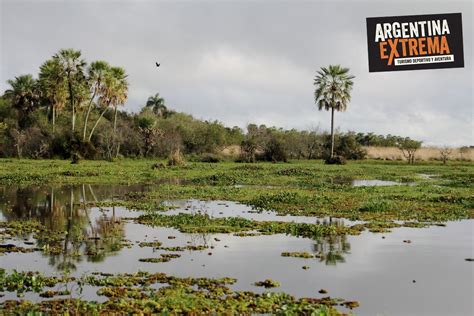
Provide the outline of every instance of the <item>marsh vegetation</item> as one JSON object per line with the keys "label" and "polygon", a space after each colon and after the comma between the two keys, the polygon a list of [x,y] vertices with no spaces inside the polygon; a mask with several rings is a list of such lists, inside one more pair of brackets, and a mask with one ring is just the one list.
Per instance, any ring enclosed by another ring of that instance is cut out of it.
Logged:
{"label": "marsh vegetation", "polygon": [[[469,313],[472,287],[469,279],[472,257],[473,201],[472,192],[474,169],[471,163],[453,162],[445,166],[440,161],[409,166],[405,163],[368,161],[354,162],[341,167],[313,161],[293,161],[289,163],[209,163],[189,162],[182,166],[150,168],[157,160],[84,161],[79,164],[58,160],[2,160],[0,166],[1,254],[0,292],[3,311],[81,312],[86,313],[147,311],[269,313],[306,313],[336,314],[353,310],[357,314],[456,311]],[[457,287],[456,294],[440,289],[440,281],[446,288]],[[429,307],[423,304],[424,299],[432,301]]]}

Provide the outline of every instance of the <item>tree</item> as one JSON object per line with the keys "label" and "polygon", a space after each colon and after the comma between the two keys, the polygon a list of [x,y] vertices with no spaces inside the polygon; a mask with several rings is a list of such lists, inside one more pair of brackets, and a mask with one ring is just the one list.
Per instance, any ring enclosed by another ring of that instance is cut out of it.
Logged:
{"label": "tree", "polygon": [[113,136],[113,140],[116,145],[116,151],[115,156],[117,157],[119,155],[120,147],[120,142],[117,138],[117,120],[118,106],[124,104],[127,98],[128,92],[128,84],[127,79],[126,81],[127,76],[124,69],[119,67],[111,67],[111,74],[113,79],[113,85],[111,103],[114,108]]}
{"label": "tree", "polygon": [[402,152],[402,153],[407,160],[409,164],[413,164],[415,160],[415,154],[417,150],[421,147],[421,142],[419,141],[412,140],[408,138],[407,138],[400,140],[398,143],[398,147]]}
{"label": "tree", "polygon": [[104,82],[107,75],[110,70],[110,67],[108,63],[104,61],[96,61],[91,63],[88,70],[88,81],[90,88],[92,94],[89,100],[87,110],[85,113],[84,123],[83,130],[83,141],[87,140],[86,139],[87,127],[89,116],[93,106],[93,102],[97,95],[101,93],[104,89]]}
{"label": "tree", "polygon": [[127,79],[126,81],[127,76],[124,69],[119,67],[111,67],[111,75],[112,81],[110,85],[111,90],[109,95],[111,103],[110,103],[114,108],[114,121],[113,128],[115,134],[116,130],[117,116],[118,106],[124,104],[127,98],[128,92],[128,84]]}
{"label": "tree", "polygon": [[162,132],[156,127],[156,121],[154,117],[148,116],[143,116],[138,119],[138,126],[139,130],[143,137],[143,142],[145,149],[144,156],[147,157],[156,145],[156,140],[158,136],[162,136]]}
{"label": "tree", "polygon": [[57,59],[48,60],[40,66],[39,81],[39,86],[42,92],[42,97],[48,105],[52,124],[53,134],[55,131],[55,125],[57,113],[65,106],[68,96],[68,88],[66,79],[63,73],[62,67]]}
{"label": "tree", "polygon": [[165,100],[159,96],[159,93],[157,93],[153,96],[150,96],[147,101],[146,103],[146,107],[152,109],[153,113],[161,117],[166,117],[168,111],[166,106],[165,105]]}
{"label": "tree", "polygon": [[240,145],[241,153],[241,160],[245,162],[255,162],[256,158],[257,144],[250,138],[247,139],[242,141]]}
{"label": "tree", "polygon": [[315,102],[317,105],[319,110],[331,110],[331,148],[330,157],[332,158],[334,154],[334,111],[345,111],[351,98],[350,93],[352,89],[354,76],[350,75],[348,68],[344,68],[339,65],[331,65],[327,68],[323,66],[320,71],[318,71],[314,81],[316,88],[314,95],[315,97]]}
{"label": "tree", "polygon": [[71,109],[71,129],[73,133],[75,131],[76,111],[76,106],[83,102],[86,86],[85,76],[83,71],[86,65],[85,61],[81,57],[81,52],[71,49],[61,49],[57,54],[53,56],[61,66],[67,81],[70,105]]}
{"label": "tree", "polygon": [[22,158],[22,155],[23,147],[27,139],[26,140],[26,135],[25,131],[19,130],[15,128],[10,131],[10,134],[14,141],[14,146],[16,149],[18,158]]}
{"label": "tree", "polygon": [[98,98],[98,103],[102,109],[102,111],[99,117],[90,132],[88,140],[90,141],[94,132],[100,121],[103,116],[110,106],[114,107],[114,116],[113,131],[115,135],[116,128],[118,105],[123,105],[127,99],[128,87],[128,83],[126,79],[127,75],[125,74],[125,70],[119,67],[111,67],[109,71],[105,74],[103,81],[103,85],[100,92],[100,96]]}
{"label": "tree", "polygon": [[25,119],[35,108],[39,104],[40,94],[36,81],[31,74],[15,77],[15,80],[8,80],[7,83],[12,87],[5,91],[5,96],[10,99],[14,108],[18,110],[20,115],[19,122],[21,129],[26,125]]}
{"label": "tree", "polygon": [[449,158],[452,153],[452,148],[446,147],[444,147],[439,149],[440,157],[444,165],[445,164],[446,164],[449,159]]}

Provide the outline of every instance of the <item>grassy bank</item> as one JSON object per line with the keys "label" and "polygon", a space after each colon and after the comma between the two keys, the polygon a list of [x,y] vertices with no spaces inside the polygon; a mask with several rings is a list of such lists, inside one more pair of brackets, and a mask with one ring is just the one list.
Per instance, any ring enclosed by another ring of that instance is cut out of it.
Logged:
{"label": "grassy bank", "polygon": [[126,159],[112,162],[104,161],[82,161],[78,164],[72,164],[67,160],[0,159],[0,184],[41,184],[48,183],[65,184],[82,183],[101,184],[114,183],[118,184],[153,183],[163,183],[173,177],[184,181],[188,180],[226,184],[233,182],[240,184],[254,184],[288,186],[297,186],[332,182],[343,182],[345,177],[349,180],[356,179],[374,179],[407,182],[420,180],[420,174],[434,175],[433,180],[450,180],[455,182],[450,184],[472,185],[474,178],[474,163],[454,161],[445,166],[441,162],[433,161],[409,165],[401,161],[383,161],[371,160],[355,161],[343,166],[326,165],[319,161],[293,161],[289,163],[267,163],[245,164],[228,162],[218,163],[188,163],[184,166],[159,169],[153,169],[153,164],[164,161],[142,159],[138,160]]}

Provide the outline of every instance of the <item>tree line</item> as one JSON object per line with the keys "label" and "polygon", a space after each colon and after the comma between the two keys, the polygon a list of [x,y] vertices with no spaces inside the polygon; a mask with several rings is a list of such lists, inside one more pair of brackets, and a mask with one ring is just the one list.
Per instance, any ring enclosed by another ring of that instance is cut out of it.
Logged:
{"label": "tree line", "polygon": [[[332,134],[328,134],[317,129],[302,131],[294,129],[290,130],[262,125],[249,124],[245,131],[237,126],[228,127],[217,121],[198,120],[188,114],[172,111],[158,93],[148,98],[139,113],[130,113],[121,109],[127,101],[129,87],[126,71],[103,60],[87,63],[79,50],[63,49],[41,64],[37,78],[30,74],[20,76],[8,81],[9,87],[0,98],[0,157],[50,158],[77,159],[113,159],[119,157],[175,157],[178,161],[182,155],[201,161],[219,161],[226,149],[238,147],[237,160],[250,162],[259,160],[274,161],[285,161],[289,159],[318,159],[337,155],[349,159],[361,159],[366,156],[362,146],[399,146],[410,139],[390,135],[386,136],[351,132],[343,133],[332,130]],[[321,100],[332,96],[320,88],[318,108],[344,110],[345,104],[335,102],[336,107]],[[345,69],[329,68],[329,70],[343,75],[348,80],[352,80]],[[319,84],[330,84],[326,79],[320,77]],[[348,102],[348,96],[342,96],[342,101]],[[352,85],[345,82],[346,90]]]}

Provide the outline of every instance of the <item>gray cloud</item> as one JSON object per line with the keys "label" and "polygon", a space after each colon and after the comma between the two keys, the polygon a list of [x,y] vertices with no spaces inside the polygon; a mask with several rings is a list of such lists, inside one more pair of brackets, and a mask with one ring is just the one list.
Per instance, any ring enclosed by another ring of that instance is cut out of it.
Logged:
{"label": "gray cloud", "polygon": [[[87,61],[103,59],[125,68],[129,74],[130,91],[126,109],[137,111],[149,95],[159,92],[165,97],[169,106],[205,119],[217,119],[229,125],[243,126],[250,122],[302,129],[319,125],[326,130],[329,126],[329,113],[316,111],[313,100],[313,77],[317,69],[332,63],[340,63],[349,67],[356,78],[352,101],[347,112],[337,114],[336,123],[340,129],[408,136],[424,140],[427,144],[460,145],[472,143],[472,55],[472,2],[395,1],[267,2],[262,1],[210,2],[88,1],[23,1],[1,0],[1,50],[0,90],[7,89],[6,80],[23,73],[36,74],[41,63],[61,48],[70,47],[81,49]],[[368,73],[365,27],[365,18],[371,16],[441,13],[462,12],[466,68],[388,73]],[[154,66],[155,59],[163,64],[158,70]]]}

